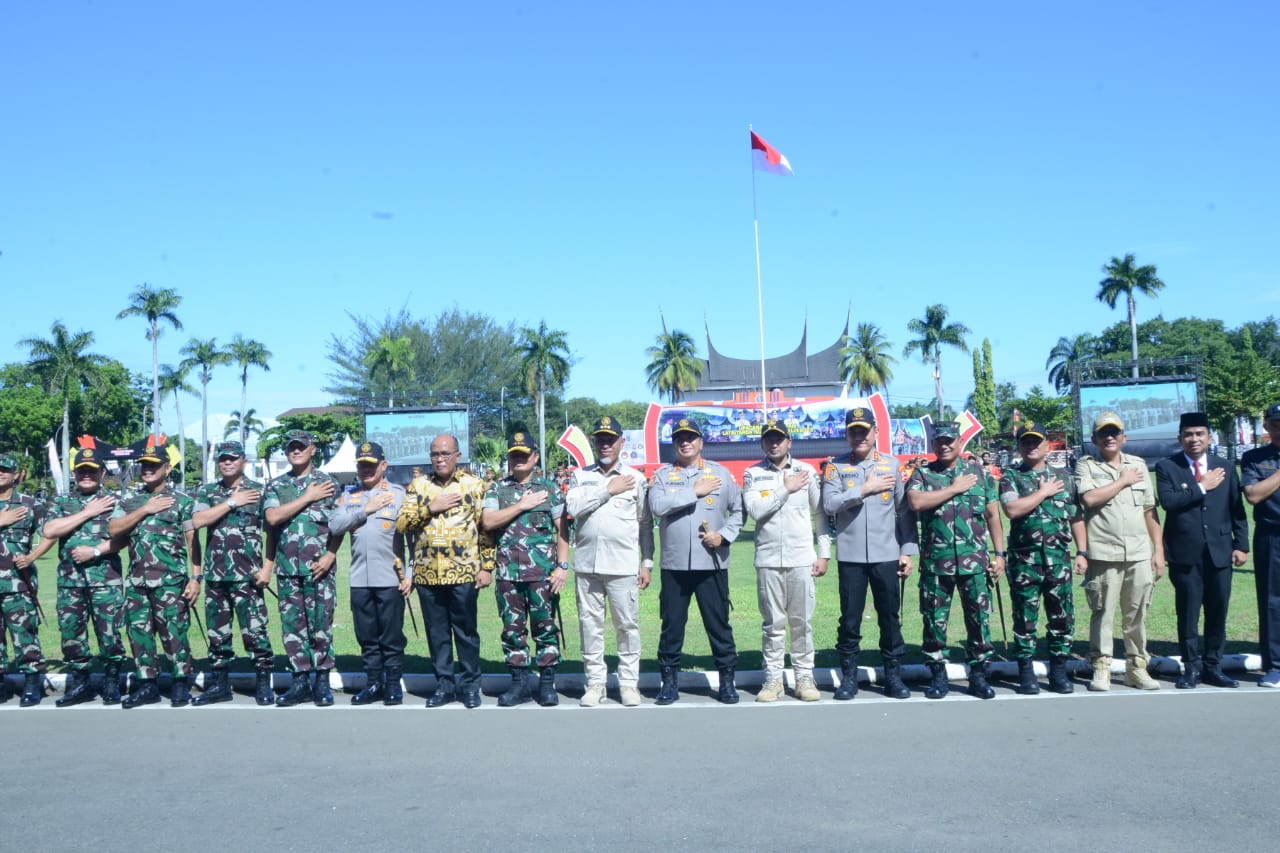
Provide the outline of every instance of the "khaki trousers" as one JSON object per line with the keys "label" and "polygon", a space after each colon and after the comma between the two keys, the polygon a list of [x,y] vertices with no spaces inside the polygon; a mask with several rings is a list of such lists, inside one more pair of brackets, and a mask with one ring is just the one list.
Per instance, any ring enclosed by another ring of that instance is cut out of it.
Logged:
{"label": "khaki trousers", "polygon": [[638,684],[641,641],[638,619],[638,586],[636,574],[614,575],[575,573],[575,589],[580,628],[582,654],[587,685],[605,685],[607,680],[607,668],[604,657],[604,622],[607,601],[615,631],[618,660],[618,685],[634,687]]}
{"label": "khaki trousers", "polygon": [[814,643],[811,623],[815,607],[815,588],[811,565],[786,568],[757,568],[758,605],[762,618],[762,653],[766,678],[780,677],[783,670],[786,634],[790,628],[792,664],[797,678],[812,673],[814,661]]}
{"label": "khaki trousers", "polygon": [[1132,562],[1114,562],[1089,559],[1085,582],[1086,597],[1092,613],[1090,624],[1090,660],[1113,656],[1113,630],[1116,606],[1120,603],[1125,656],[1148,659],[1145,622],[1154,587],[1150,558]]}

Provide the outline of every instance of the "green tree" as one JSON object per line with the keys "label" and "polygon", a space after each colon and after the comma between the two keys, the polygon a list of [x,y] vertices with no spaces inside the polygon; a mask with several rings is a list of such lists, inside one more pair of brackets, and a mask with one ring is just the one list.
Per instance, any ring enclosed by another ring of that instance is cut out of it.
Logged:
{"label": "green tree", "polygon": [[683,398],[684,393],[695,389],[707,363],[697,355],[696,344],[691,336],[677,328],[669,331],[665,330],[657,336],[654,346],[647,349],[646,353],[650,361],[646,369],[648,387],[659,395],[666,393],[673,404]]}
{"label": "green tree", "polygon": [[[193,337],[181,349],[179,353],[185,357],[181,364],[186,370],[198,369],[198,375],[201,385],[202,414],[201,421],[201,458],[206,458],[210,451],[208,432],[208,385],[215,367],[231,363],[231,355],[217,346],[216,338],[202,339]],[[203,479],[205,466],[202,462],[201,469]]]}
{"label": "green tree", "polygon": [[923,318],[916,318],[909,321],[907,330],[918,337],[907,344],[903,352],[904,357],[909,357],[915,352],[919,352],[922,363],[927,364],[932,363],[938,414],[942,419],[944,409],[941,364],[941,350],[943,346],[950,346],[968,352],[965,336],[972,331],[962,323],[947,323],[948,311],[945,305],[935,304],[927,307]]}
{"label": "green tree", "polygon": [[506,449],[505,441],[490,436],[478,435],[470,440],[470,450],[471,462],[476,465],[481,466],[500,472]]}
{"label": "green tree", "polygon": [[1048,395],[1040,385],[1034,385],[1025,397],[1013,401],[1021,416],[1020,429],[1025,429],[1034,424],[1045,430],[1065,431],[1071,429],[1074,419],[1074,414],[1067,396]]}
{"label": "green tree", "polygon": [[570,352],[564,331],[548,329],[545,320],[541,320],[537,329],[523,328],[519,330],[518,350],[521,356],[521,372],[526,390],[535,398],[538,413],[540,458],[546,465],[545,414],[547,390],[562,390],[570,371]]}
{"label": "green tree", "polygon": [[110,444],[121,445],[131,443],[147,431],[146,414],[151,396],[151,379],[143,373],[131,371],[115,359],[107,359],[97,368],[98,381],[74,393],[71,402],[71,419],[74,434],[89,434]]}
{"label": "green tree", "polygon": [[1240,350],[1229,357],[1206,362],[1205,371],[1206,411],[1212,422],[1233,440],[1236,433],[1234,422],[1240,416],[1255,417],[1280,396],[1280,371],[1255,352],[1251,330],[1247,325],[1242,328]]}
{"label": "green tree", "polygon": [[380,375],[385,376],[388,396],[387,408],[394,408],[394,391],[396,380],[401,379],[410,383],[415,377],[413,341],[407,334],[394,338],[384,334],[377,341],[374,346],[365,356],[364,363],[368,369],[371,383]]}
{"label": "green tree", "polygon": [[849,385],[856,388],[860,396],[867,397],[877,388],[887,389],[887,384],[893,377],[892,367],[897,361],[890,353],[891,344],[877,325],[870,323],[859,323],[853,336],[846,336],[840,352],[840,374]]}
{"label": "green tree", "polygon": [[973,366],[975,387],[971,401],[973,414],[983,426],[989,436],[995,434],[999,428],[996,406],[996,386],[994,382],[990,339],[985,338],[981,352],[973,350]]}
{"label": "green tree", "polygon": [[[232,410],[223,430],[223,439],[226,440],[239,435],[242,428],[240,413],[238,410]],[[244,418],[243,427],[246,435],[261,434],[262,430],[265,425],[263,421],[256,417],[256,409],[250,408]]]}
{"label": "green tree", "polygon": [[[180,457],[180,476],[185,488],[187,479],[186,472],[186,451],[183,416],[182,416],[180,400],[182,393],[193,394],[195,390],[188,381],[189,369],[181,366],[175,367],[166,364],[160,366],[159,377],[159,387],[162,399],[169,394],[173,397],[178,424],[178,438]],[[199,467],[203,469],[203,464]]]}
{"label": "green tree", "polygon": [[147,322],[147,338],[152,344],[152,397],[153,415],[151,432],[158,435],[161,428],[158,345],[158,340],[162,331],[160,325],[162,320],[180,332],[183,327],[175,312],[183,298],[172,288],[153,288],[144,283],[131,294],[129,304],[117,314],[117,320],[132,317],[144,317]]}
{"label": "green tree", "polygon": [[[228,352],[240,371],[240,379],[242,387],[242,402],[239,412],[247,412],[247,382],[248,372],[251,367],[258,367],[269,373],[269,362],[273,354],[260,342],[244,338],[241,334],[236,334],[228,347]],[[241,425],[240,439],[241,443],[247,443],[247,431],[244,424]]]}
{"label": "green tree", "polygon": [[1060,394],[1071,388],[1073,371],[1079,365],[1090,359],[1098,356],[1098,339],[1087,332],[1073,337],[1060,336],[1050,353],[1045,366],[1048,371],[1048,379]]}
{"label": "green tree", "polygon": [[70,421],[70,407],[72,394],[100,381],[99,368],[106,360],[104,356],[85,351],[95,340],[92,332],[82,330],[72,335],[61,321],[54,321],[49,339],[27,338],[18,342],[28,349],[31,366],[48,390],[62,397],[62,428],[61,461],[65,483],[69,483]]}
{"label": "green tree", "polygon": [[1114,309],[1121,296],[1125,296],[1128,312],[1128,321],[1131,334],[1131,358],[1134,363],[1132,377],[1138,377],[1138,343],[1135,292],[1139,292],[1154,299],[1166,284],[1158,277],[1155,265],[1136,266],[1134,256],[1131,252],[1122,259],[1113,256],[1110,262],[1102,267],[1106,277],[1100,281],[1097,299]]}
{"label": "green tree", "polygon": [[50,395],[35,373],[25,364],[13,363],[0,368],[0,447],[17,453],[30,454],[34,457],[37,470],[44,473],[46,469],[44,447],[57,426],[60,416],[60,409],[57,398]]}

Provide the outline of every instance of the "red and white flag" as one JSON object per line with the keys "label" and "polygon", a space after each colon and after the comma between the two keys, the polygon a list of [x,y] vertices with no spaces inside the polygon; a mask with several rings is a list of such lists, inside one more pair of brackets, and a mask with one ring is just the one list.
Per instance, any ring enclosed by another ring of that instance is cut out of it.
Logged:
{"label": "red and white flag", "polygon": [[770,145],[752,130],[751,134],[751,141],[753,164],[753,169],[778,175],[793,176],[793,171],[787,158]]}

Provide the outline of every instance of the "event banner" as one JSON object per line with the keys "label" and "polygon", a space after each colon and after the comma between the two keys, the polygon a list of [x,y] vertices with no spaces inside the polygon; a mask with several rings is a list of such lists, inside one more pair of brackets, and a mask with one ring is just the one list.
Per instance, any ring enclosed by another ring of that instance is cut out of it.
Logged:
{"label": "event banner", "polygon": [[[765,421],[764,412],[759,408],[735,408],[731,405],[696,405],[686,407],[680,406],[664,407],[659,426],[659,439],[662,444],[670,444],[673,425],[685,418],[695,421],[703,432],[704,443],[758,443]],[[814,402],[786,402],[769,410],[769,416],[785,422],[793,440],[802,441],[845,437],[844,417],[847,400],[828,399]]]}

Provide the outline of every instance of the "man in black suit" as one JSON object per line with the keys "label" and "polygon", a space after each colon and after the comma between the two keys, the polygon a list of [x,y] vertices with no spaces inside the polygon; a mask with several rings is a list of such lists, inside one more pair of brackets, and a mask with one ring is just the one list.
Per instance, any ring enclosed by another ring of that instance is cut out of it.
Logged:
{"label": "man in black suit", "polygon": [[[1201,681],[1219,687],[1237,687],[1237,682],[1221,672],[1220,664],[1225,645],[1225,626],[1232,581],[1232,567],[1242,565],[1248,557],[1248,524],[1235,468],[1219,457],[1209,454],[1209,421],[1205,413],[1185,413],[1180,418],[1179,439],[1183,451],[1156,464],[1155,473],[1158,499],[1167,512],[1163,535],[1170,579],[1174,586],[1180,651],[1183,659],[1183,672],[1175,687],[1182,689],[1195,688]],[[1197,632],[1202,604],[1205,612],[1204,638]]]}

